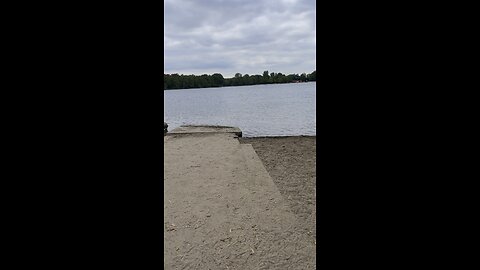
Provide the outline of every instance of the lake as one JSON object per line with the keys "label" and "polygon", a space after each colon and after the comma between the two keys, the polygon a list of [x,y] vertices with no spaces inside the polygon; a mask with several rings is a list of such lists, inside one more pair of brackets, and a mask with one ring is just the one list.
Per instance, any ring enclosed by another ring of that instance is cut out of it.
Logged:
{"label": "lake", "polygon": [[169,126],[168,131],[183,125],[214,125],[235,126],[241,129],[244,137],[277,136],[316,135],[316,81],[306,83],[276,84],[194,89],[170,90],[164,90],[164,120]]}

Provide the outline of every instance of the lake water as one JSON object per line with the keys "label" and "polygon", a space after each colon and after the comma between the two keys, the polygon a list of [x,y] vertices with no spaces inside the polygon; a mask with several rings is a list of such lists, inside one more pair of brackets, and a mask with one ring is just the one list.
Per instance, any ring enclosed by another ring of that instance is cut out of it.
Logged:
{"label": "lake water", "polygon": [[316,134],[316,81],[306,83],[277,84],[246,86],[174,90],[164,90],[164,121],[168,123],[170,130],[183,125],[214,125],[235,126],[241,129],[244,137],[314,135]]}

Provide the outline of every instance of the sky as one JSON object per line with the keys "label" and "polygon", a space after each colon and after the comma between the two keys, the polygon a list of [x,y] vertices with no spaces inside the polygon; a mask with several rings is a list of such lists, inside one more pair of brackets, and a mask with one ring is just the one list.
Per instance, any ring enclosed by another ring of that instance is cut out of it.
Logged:
{"label": "sky", "polygon": [[266,70],[277,73],[290,74],[312,73],[316,68],[316,13],[315,0],[164,0],[164,71],[168,74],[175,73],[189,75],[197,75],[219,73],[226,78],[232,77],[237,73],[253,75],[262,74]]}

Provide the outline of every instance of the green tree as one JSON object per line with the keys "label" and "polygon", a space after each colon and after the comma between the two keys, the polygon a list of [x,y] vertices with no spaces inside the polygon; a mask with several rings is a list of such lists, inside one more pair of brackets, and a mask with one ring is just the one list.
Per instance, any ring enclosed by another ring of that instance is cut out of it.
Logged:
{"label": "green tree", "polygon": [[205,74],[200,76],[194,75],[164,74],[164,90],[173,89],[204,88],[209,87],[235,86],[246,85],[266,84],[273,83],[289,83],[295,81],[316,81],[316,70],[309,74],[303,73],[301,75],[293,74],[285,75],[281,73],[269,73],[268,71],[264,71],[262,75],[251,75],[247,74],[243,75],[237,72],[233,78],[224,78],[222,74],[218,73],[215,73],[211,75]]}
{"label": "green tree", "polygon": [[316,81],[316,71],[313,71],[311,74],[307,75],[308,82],[309,81]]}
{"label": "green tree", "polygon": [[243,83],[245,85],[249,85],[253,84],[252,81],[252,80],[249,74],[247,74],[243,75],[243,79],[242,77]]}
{"label": "green tree", "polygon": [[224,86],[224,79],[223,75],[219,74],[220,73],[216,73],[212,75],[212,78],[213,86],[218,87]]}

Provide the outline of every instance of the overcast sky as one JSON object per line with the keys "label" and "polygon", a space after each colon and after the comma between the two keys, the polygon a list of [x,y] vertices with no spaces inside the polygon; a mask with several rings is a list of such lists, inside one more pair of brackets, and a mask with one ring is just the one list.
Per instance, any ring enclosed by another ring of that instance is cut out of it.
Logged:
{"label": "overcast sky", "polygon": [[286,75],[296,73],[310,73],[316,69],[316,22],[315,0],[164,0],[165,9],[164,24],[164,67],[165,73],[192,74],[198,75],[220,73],[226,78],[233,77],[235,73],[247,74],[251,75],[262,74],[265,69],[271,72],[280,72]]}

